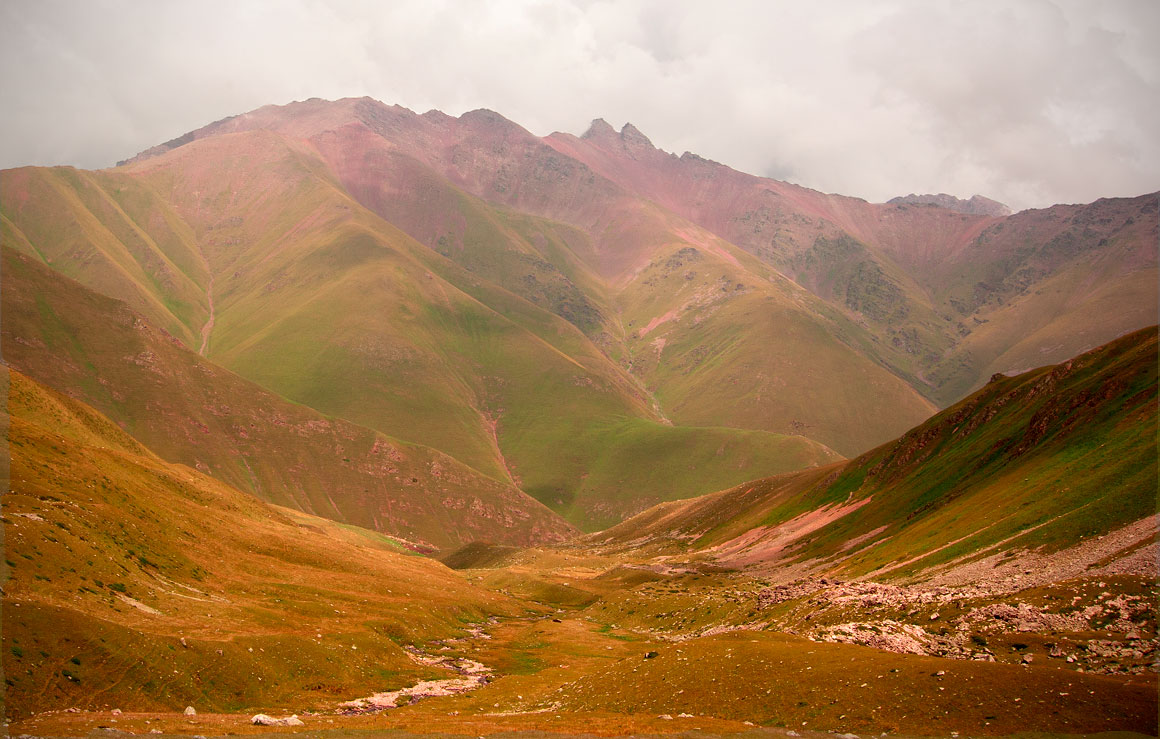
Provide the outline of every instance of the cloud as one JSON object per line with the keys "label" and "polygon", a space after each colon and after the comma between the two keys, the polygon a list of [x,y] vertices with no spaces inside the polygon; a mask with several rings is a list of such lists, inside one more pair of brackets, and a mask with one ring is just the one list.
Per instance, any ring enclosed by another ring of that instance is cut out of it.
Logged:
{"label": "cloud", "polygon": [[1149,1],[959,3],[926,1],[800,3],[738,0],[726,4],[665,0],[504,0],[486,3],[439,0],[229,2],[25,1],[0,5],[0,89],[6,113],[0,121],[0,166],[65,163],[99,168],[221,117],[293,99],[366,95],[421,111],[434,107],[455,115],[480,106],[494,109],[540,135],[559,129],[579,134],[593,117],[634,123],[664,149],[699,153],[743,170],[878,201],[909,192],[983,193],[1022,208],[1160,189],[1160,52],[1148,35],[1160,25],[1160,5]]}

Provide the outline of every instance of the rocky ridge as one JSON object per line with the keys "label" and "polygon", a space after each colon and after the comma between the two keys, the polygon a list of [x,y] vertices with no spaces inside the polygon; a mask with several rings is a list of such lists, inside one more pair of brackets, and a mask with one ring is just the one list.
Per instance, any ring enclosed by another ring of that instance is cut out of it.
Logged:
{"label": "rocky ridge", "polygon": [[920,195],[912,194],[896,197],[886,202],[890,205],[934,205],[957,212],[966,214],[998,217],[1011,215],[1013,211],[1005,204],[977,194],[968,199],[961,199],[945,193]]}

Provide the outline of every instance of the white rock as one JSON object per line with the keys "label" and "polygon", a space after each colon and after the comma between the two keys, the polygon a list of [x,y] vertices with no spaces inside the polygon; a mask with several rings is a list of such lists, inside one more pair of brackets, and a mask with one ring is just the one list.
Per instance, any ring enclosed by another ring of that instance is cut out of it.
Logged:
{"label": "white rock", "polygon": [[263,714],[257,714],[251,718],[251,724],[262,726],[301,726],[305,724],[296,715],[280,718],[276,718]]}
{"label": "white rock", "polygon": [[192,716],[197,715],[197,712],[193,706],[187,706],[184,710],[184,715],[188,716]]}

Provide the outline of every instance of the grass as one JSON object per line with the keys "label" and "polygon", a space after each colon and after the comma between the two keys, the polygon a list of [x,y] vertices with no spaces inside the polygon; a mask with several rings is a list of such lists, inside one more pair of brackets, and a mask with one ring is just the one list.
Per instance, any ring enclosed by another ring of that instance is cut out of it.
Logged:
{"label": "grass", "polygon": [[5,587],[4,634],[10,648],[4,656],[9,715],[18,718],[58,705],[176,710],[194,702],[206,709],[233,710],[294,700],[320,706],[359,695],[387,670],[401,680],[432,675],[409,660],[398,645],[461,633],[462,622],[519,610],[506,598],[472,587],[433,560],[399,554],[395,545],[325,520],[279,510],[190,469],[161,461],[93,410],[12,372],[9,398],[12,489],[4,503],[6,557],[16,563]]}

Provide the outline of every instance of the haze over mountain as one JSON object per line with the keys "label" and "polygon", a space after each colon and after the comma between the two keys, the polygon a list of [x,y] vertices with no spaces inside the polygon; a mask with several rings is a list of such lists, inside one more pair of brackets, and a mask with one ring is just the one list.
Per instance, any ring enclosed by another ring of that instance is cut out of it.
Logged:
{"label": "haze over mountain", "polygon": [[421,111],[433,108],[457,115],[483,106],[496,110],[541,136],[556,130],[579,134],[594,115],[635,124],[666,150],[690,150],[744,171],[877,201],[912,192],[980,193],[1021,209],[1160,190],[1160,57],[1152,32],[1160,23],[1160,9],[1139,0],[1025,2],[978,5],[901,0],[873,3],[837,0],[822,4],[741,0],[726,6],[687,0],[622,3],[557,0],[500,3],[348,0],[340,5],[309,0],[211,2],[198,7],[167,3],[78,5],[59,1],[7,4],[0,11],[0,82],[7,113],[0,122],[0,167],[61,164],[100,169],[206,122],[272,102],[367,95]]}

